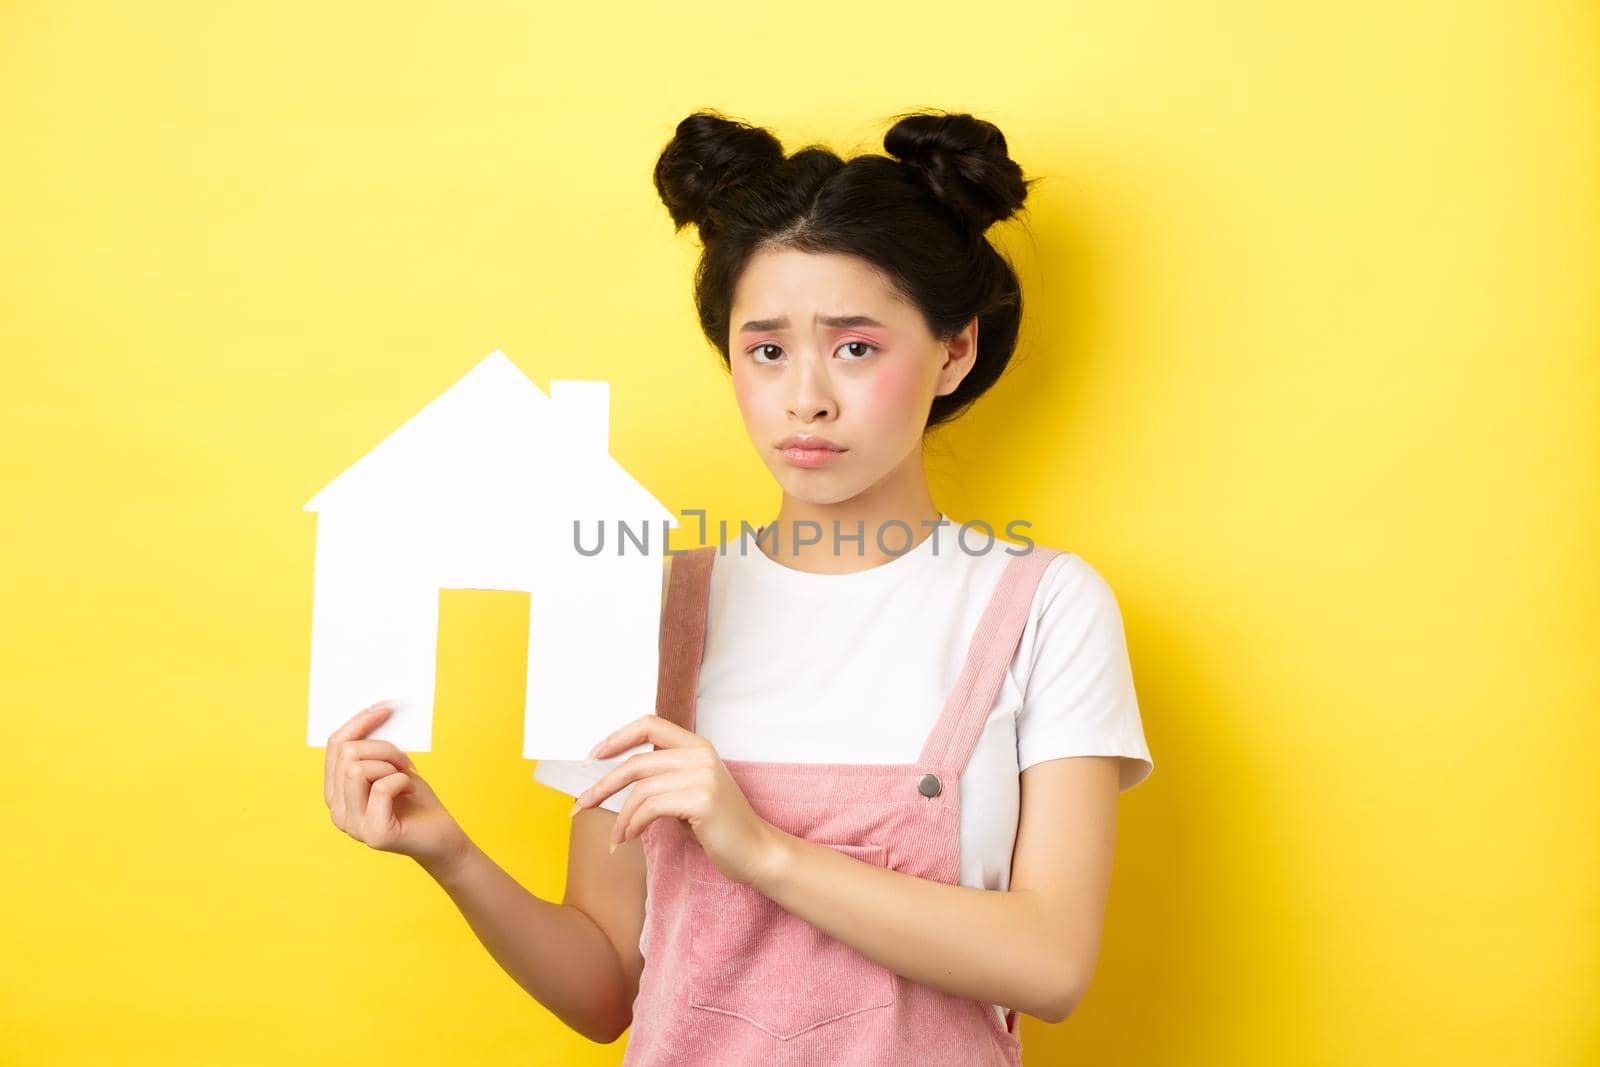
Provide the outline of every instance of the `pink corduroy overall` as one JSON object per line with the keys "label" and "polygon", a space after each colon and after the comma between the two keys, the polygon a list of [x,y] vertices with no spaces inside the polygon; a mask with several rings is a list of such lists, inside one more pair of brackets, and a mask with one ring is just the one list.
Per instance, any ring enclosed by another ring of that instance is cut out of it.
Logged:
{"label": "pink corduroy overall", "polygon": [[[664,817],[651,821],[640,836],[647,861],[647,945],[624,1063],[628,1067],[852,1066],[1021,1065],[1016,1010],[1008,1011],[1003,1027],[990,1004],[913,982],[868,958],[716,869],[684,822]],[[779,829],[895,871],[950,884],[958,882],[959,782],[1016,649],[1042,572],[1059,550],[1037,547],[1009,559],[971,641],[961,673],[915,764],[836,764],[722,760],[756,813]],[[657,714],[693,731],[715,544],[674,556],[661,630]]]}

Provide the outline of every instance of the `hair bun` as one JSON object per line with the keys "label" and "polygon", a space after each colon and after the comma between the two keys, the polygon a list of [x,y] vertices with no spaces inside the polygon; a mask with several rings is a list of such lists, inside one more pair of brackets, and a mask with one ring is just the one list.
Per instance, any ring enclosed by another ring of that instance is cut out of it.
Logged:
{"label": "hair bun", "polygon": [[730,119],[711,109],[702,109],[679,121],[674,136],[659,156],[654,171],[654,184],[678,231],[692,221],[704,232],[711,228],[717,205],[753,177],[771,169],[785,159],[781,143],[768,130]]}
{"label": "hair bun", "polygon": [[1009,156],[1005,137],[997,126],[967,113],[917,112],[902,114],[884,136],[885,151],[921,174],[936,197],[970,221],[979,232],[1015,214],[1023,206],[1031,180],[1024,179],[1020,168]]}

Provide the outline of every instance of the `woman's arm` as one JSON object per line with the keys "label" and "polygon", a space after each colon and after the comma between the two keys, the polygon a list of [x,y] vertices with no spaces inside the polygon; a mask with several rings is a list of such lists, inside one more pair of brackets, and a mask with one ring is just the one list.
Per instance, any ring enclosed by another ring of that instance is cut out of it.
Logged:
{"label": "woman's arm", "polygon": [[610,855],[608,842],[616,814],[598,809],[579,813],[572,818],[566,891],[561,905],[533,895],[471,842],[449,862],[428,870],[454,902],[488,952],[520,986],[574,1030],[593,1041],[610,1044],[628,1028],[643,961],[638,946],[643,920],[645,871],[642,847],[635,843]]}
{"label": "woman's arm", "polygon": [[1021,806],[1009,892],[998,892],[938,882],[886,869],[773,828],[773,846],[751,884],[782,907],[887,968],[932,988],[1010,1007],[1053,1023],[1067,1019],[1084,994],[1096,964],[1112,862],[1120,762],[1117,757],[1085,756],[1047,760],[1029,767],[1021,776]]}

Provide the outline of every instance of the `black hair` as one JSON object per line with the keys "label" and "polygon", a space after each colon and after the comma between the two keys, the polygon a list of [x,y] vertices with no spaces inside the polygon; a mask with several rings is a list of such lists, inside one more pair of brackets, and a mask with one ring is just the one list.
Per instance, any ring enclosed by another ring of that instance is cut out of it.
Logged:
{"label": "black hair", "polygon": [[901,297],[919,309],[932,335],[947,342],[976,317],[979,323],[975,364],[952,394],[934,397],[925,430],[959,416],[995,383],[1013,355],[1021,322],[1022,290],[1013,266],[984,236],[988,227],[1019,212],[1032,182],[1009,157],[1005,138],[997,126],[969,114],[922,111],[899,114],[882,142],[889,155],[861,154],[846,161],[825,146],[809,145],[788,156],[770,131],[703,108],[683,119],[655,165],[654,184],[678,231],[693,222],[704,246],[694,281],[695,302],[703,330],[730,370],[729,331],[734,285],[754,254],[769,248],[854,255],[874,266]]}

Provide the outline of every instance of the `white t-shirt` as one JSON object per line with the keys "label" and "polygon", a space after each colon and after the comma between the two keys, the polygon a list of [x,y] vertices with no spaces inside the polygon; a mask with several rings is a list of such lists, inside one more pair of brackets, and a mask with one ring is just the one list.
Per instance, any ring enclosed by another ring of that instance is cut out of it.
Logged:
{"label": "white t-shirt", "polygon": [[[922,542],[885,563],[847,574],[815,574],[794,569],[766,556],[749,533],[725,543],[712,565],[704,656],[697,685],[696,729],[724,758],[823,763],[916,762],[960,672],[973,635],[1006,564],[1022,543],[988,538],[980,526],[964,532],[943,515],[944,525],[918,529]],[[1045,568],[1020,642],[959,785],[959,885],[1007,890],[1018,819],[1020,771],[1045,760],[1082,755],[1122,756],[1120,790],[1136,786],[1154,770],[1140,717],[1119,606],[1107,582],[1077,554],[1064,553]],[[626,757],[596,761],[538,761],[534,780],[575,796]],[[631,783],[601,805],[620,812]]]}

